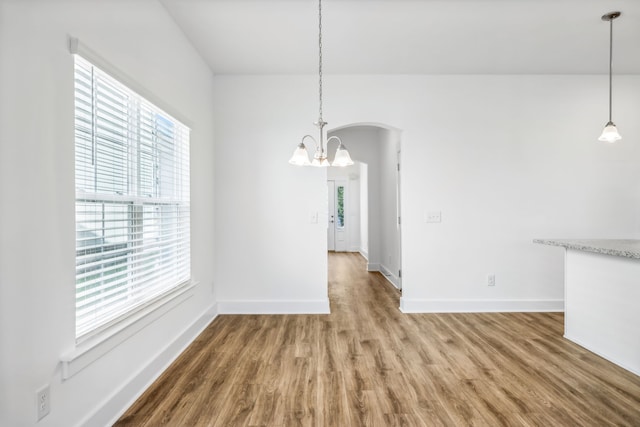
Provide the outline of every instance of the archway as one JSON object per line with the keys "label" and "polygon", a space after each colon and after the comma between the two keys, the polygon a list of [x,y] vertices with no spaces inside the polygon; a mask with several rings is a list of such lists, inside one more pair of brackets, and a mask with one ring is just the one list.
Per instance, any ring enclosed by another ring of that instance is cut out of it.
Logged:
{"label": "archway", "polygon": [[327,174],[328,181],[339,182],[346,187],[347,201],[347,213],[340,220],[346,231],[347,244],[346,251],[359,252],[367,259],[367,271],[380,271],[397,289],[402,289],[401,260],[401,177],[400,173],[401,149],[401,130],[388,125],[377,123],[355,123],[331,129],[328,136],[338,136],[348,149],[355,164],[347,169],[331,168]]}

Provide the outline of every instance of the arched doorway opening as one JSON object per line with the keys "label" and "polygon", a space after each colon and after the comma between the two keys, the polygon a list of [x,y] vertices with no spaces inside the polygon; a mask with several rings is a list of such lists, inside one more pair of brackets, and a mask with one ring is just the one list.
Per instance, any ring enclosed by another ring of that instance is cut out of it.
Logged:
{"label": "arched doorway opening", "polygon": [[367,261],[367,271],[380,271],[397,289],[402,289],[401,225],[401,131],[391,126],[377,123],[356,123],[333,129],[328,132],[329,136],[338,136],[348,148],[355,165],[344,168],[330,168],[327,173],[329,206],[328,251],[359,252]]}

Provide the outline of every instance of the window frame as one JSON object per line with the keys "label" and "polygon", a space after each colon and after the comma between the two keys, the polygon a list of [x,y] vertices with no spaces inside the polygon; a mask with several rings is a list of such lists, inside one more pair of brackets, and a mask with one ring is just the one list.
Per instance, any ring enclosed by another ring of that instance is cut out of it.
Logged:
{"label": "window frame", "polygon": [[[169,310],[176,306],[193,294],[192,289],[197,283],[189,271],[189,278],[177,284],[127,311],[116,318],[102,324],[88,332],[80,335],[76,335],[76,348],[63,356],[63,371],[69,376],[85,366],[87,359],[94,359],[89,355],[96,354],[98,358],[105,351],[109,351],[115,343],[123,341]],[[135,93],[146,102],[151,104],[188,128],[192,128],[187,120],[167,108],[163,102],[93,52],[74,38],[69,38],[69,44],[70,52],[81,57]],[[189,236],[188,265],[190,271],[191,257],[190,252],[191,240]],[[191,223],[190,202],[187,222]],[[132,207],[145,205],[132,203]],[[190,172],[186,180],[190,181]],[[74,202],[78,202],[78,193]],[[103,202],[109,197],[102,197]],[[73,62],[75,68],[75,56]]]}

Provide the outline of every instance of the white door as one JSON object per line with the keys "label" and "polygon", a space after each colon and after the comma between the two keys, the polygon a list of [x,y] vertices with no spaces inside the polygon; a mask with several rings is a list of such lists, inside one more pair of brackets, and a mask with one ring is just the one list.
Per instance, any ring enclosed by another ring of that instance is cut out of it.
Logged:
{"label": "white door", "polygon": [[340,252],[346,252],[348,248],[348,242],[347,225],[346,221],[348,217],[347,206],[348,208],[347,197],[347,180],[335,180],[335,221],[334,225],[335,231],[335,251]]}
{"label": "white door", "polygon": [[335,181],[330,180],[327,182],[328,186],[328,225],[327,229],[328,235],[328,251],[335,251],[335,229],[334,225],[335,219]]}
{"label": "white door", "polygon": [[348,217],[347,188],[347,180],[328,180],[328,204],[329,208],[328,215],[328,250],[340,252],[346,252],[348,248],[348,233],[346,221]]}

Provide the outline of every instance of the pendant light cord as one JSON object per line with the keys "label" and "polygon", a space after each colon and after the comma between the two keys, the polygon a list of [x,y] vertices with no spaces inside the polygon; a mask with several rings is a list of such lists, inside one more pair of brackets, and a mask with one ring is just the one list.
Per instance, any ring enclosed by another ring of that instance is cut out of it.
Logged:
{"label": "pendant light cord", "polygon": [[322,11],[321,0],[319,0],[319,4],[318,8],[319,14],[319,36],[318,40],[319,50],[319,122],[323,122],[323,109],[322,100],[323,102],[322,93]]}
{"label": "pendant light cord", "polygon": [[610,44],[609,67],[609,122],[612,122],[612,54],[613,44],[612,40],[613,36],[613,19],[610,19]]}

